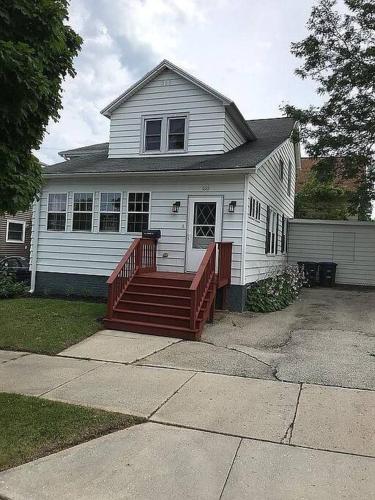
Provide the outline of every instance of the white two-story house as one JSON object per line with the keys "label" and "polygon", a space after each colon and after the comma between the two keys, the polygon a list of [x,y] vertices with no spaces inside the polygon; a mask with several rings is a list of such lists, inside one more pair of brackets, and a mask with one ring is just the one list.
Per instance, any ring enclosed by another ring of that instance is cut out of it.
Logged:
{"label": "white two-story house", "polygon": [[[291,134],[296,124],[289,118],[246,120],[232,101],[168,61],[163,61],[101,111],[110,121],[109,142],[61,152],[65,161],[44,168],[45,185],[34,211],[31,264],[33,289],[38,294],[70,294],[92,296],[107,296],[109,286],[111,313],[107,322],[109,327],[163,334],[179,334],[185,338],[198,338],[197,333],[212,312],[215,298],[215,280],[224,275],[225,307],[239,311],[245,308],[246,290],[249,284],[266,277],[271,268],[281,267],[287,262],[286,247],[287,220],[293,216],[295,175],[300,163],[299,145],[292,142]],[[146,230],[160,230],[160,237],[155,245],[151,239],[140,249],[142,234]]]}

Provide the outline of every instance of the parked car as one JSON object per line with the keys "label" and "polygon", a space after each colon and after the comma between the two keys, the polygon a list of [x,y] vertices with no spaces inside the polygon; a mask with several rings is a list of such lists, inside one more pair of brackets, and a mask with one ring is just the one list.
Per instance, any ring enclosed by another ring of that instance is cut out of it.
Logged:
{"label": "parked car", "polygon": [[17,281],[27,283],[25,284],[30,284],[30,278],[31,274],[29,268],[29,263],[27,258],[16,256],[8,256],[6,257],[0,257],[0,272],[3,271],[14,275]]}

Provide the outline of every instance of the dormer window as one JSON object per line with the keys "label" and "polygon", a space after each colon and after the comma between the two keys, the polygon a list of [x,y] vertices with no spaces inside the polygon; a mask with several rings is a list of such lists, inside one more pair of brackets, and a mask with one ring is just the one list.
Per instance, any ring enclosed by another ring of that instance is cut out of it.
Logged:
{"label": "dormer window", "polygon": [[145,122],[145,146],[144,148],[146,152],[153,152],[157,151],[157,152],[161,151],[161,137],[162,123],[162,119],[146,119]]}
{"label": "dormer window", "polygon": [[186,140],[187,116],[175,115],[164,115],[160,117],[145,117],[143,124],[143,143],[142,152],[155,154],[186,152]]}
{"label": "dormer window", "polygon": [[184,118],[169,118],[168,123],[168,151],[185,150],[185,124],[186,120],[184,116]]}

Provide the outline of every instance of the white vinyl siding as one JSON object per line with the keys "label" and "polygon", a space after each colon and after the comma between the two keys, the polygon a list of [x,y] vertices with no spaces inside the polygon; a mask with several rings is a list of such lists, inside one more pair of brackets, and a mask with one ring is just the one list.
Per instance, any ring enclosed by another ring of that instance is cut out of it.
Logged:
{"label": "white vinyl siding", "polygon": [[322,221],[297,220],[289,222],[288,261],[293,264],[302,261],[325,262],[337,262],[336,282],[340,284],[375,286],[375,224],[355,221]]}
{"label": "white vinyl siding", "polygon": [[[113,158],[145,156],[142,152],[142,117],[179,114],[187,114],[187,146],[186,151],[179,154],[217,154],[228,150],[229,144],[224,149],[224,133],[225,109],[222,103],[217,99],[197,86],[185,79],[170,70],[166,70],[115,110],[111,115],[110,126],[109,157]],[[163,153],[165,154],[176,155],[176,153]]]}
{"label": "white vinyl siding", "polygon": [[[280,158],[287,166],[290,158],[292,163],[291,174],[291,189],[294,193],[295,175],[294,148],[292,141],[288,140],[276,149],[268,159],[258,168],[256,174],[249,174],[248,211],[251,196],[261,202],[261,216],[259,222],[247,216],[244,283],[250,283],[265,278],[269,272],[286,264],[286,254],[281,254],[281,238],[282,230],[281,223],[283,214],[288,218],[292,218],[294,213],[294,196],[288,196],[287,192],[288,184],[285,174],[282,182],[280,178]],[[270,206],[271,210],[279,214],[278,243],[278,251],[277,255],[265,254],[267,206]]]}
{"label": "white vinyl siding", "polygon": [[[57,180],[48,182],[41,197],[40,220],[37,260],[37,271],[97,275],[109,276],[136,236],[127,232],[127,210],[129,193],[150,192],[150,229],[161,229],[162,236],[158,244],[158,269],[162,271],[184,272],[185,264],[188,196],[224,196],[222,241],[233,241],[232,284],[241,284],[242,224],[244,192],[244,174],[222,175],[213,175],[207,176],[187,176],[139,177],[82,180]],[[74,192],[94,192],[94,200],[93,229],[91,233],[76,232],[54,233],[46,230],[47,200],[48,192],[62,192],[68,192],[68,200],[67,225],[71,228],[72,201]],[[119,233],[99,233],[99,208],[100,192],[118,192],[122,192],[121,225]],[[179,200],[181,204],[178,213],[172,213],[172,204]],[[236,201],[235,213],[228,213],[229,202]]]}
{"label": "white vinyl siding", "polygon": [[232,119],[226,111],[224,123],[224,151],[226,152],[237,147],[246,142],[246,140],[234,123]]}

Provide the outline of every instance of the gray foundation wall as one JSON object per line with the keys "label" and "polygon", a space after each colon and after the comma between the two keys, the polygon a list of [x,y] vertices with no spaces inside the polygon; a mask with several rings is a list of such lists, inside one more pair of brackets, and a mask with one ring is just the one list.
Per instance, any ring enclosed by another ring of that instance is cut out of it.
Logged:
{"label": "gray foundation wall", "polygon": [[[106,282],[107,276],[60,273],[37,272],[35,292],[38,295],[80,296],[85,297],[106,298],[108,289]],[[237,312],[241,312],[245,309],[246,297],[246,286],[232,285],[226,290],[226,309]],[[217,307],[221,307],[221,295],[222,291],[220,289],[217,300]]]}

